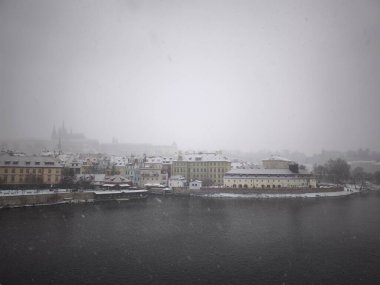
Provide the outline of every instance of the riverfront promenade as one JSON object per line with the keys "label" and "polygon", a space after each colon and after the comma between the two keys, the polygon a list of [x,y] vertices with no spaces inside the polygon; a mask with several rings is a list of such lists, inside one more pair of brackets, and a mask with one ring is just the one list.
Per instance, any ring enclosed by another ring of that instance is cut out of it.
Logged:
{"label": "riverfront promenade", "polygon": [[[352,185],[348,185],[344,187],[323,188],[285,189],[255,189],[233,188],[204,188],[197,190],[192,190],[185,188],[175,188],[168,193],[179,196],[196,196],[214,198],[313,198],[322,197],[345,196],[360,192],[359,188]],[[39,190],[15,190],[1,191],[0,198],[0,208],[31,206],[48,205],[68,203],[85,203],[94,201],[94,191],[74,192],[70,190],[60,189],[59,191]],[[161,194],[155,191],[149,194]],[[166,195],[167,191],[161,193]]]}

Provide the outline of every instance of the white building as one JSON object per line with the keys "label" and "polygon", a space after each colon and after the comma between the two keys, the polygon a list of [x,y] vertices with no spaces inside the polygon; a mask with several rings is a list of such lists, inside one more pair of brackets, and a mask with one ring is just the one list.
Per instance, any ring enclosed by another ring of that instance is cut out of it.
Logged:
{"label": "white building", "polygon": [[192,181],[189,184],[189,189],[193,190],[197,190],[201,189],[202,185],[202,181],[196,180]]}
{"label": "white building", "polygon": [[152,166],[145,166],[147,167],[143,167],[139,168],[139,180],[138,184],[141,186],[145,186],[147,184],[151,185],[152,184],[157,184],[165,186],[167,186],[168,180],[168,174],[163,172],[161,168],[157,166],[156,167]]}
{"label": "white building", "polygon": [[271,157],[271,158],[263,160],[263,168],[257,169],[234,169],[227,172],[224,176],[224,186],[234,188],[317,188],[317,183],[316,178],[309,172],[305,170],[300,170],[297,163],[283,158],[275,157]]}
{"label": "white building", "polygon": [[145,157],[143,160],[143,165],[139,169],[139,186],[152,185],[159,185],[166,186],[168,185],[169,171],[168,167],[172,163],[166,158],[158,156],[152,157]]}
{"label": "white building", "polygon": [[224,179],[224,186],[234,188],[316,188],[316,178],[309,173],[305,171],[299,171],[297,174],[288,169],[236,169],[230,171],[225,174]]}
{"label": "white building", "polygon": [[127,170],[126,166],[128,163],[128,158],[124,156],[120,156],[112,155],[110,158],[110,168],[109,173],[125,176],[127,175]]}
{"label": "white building", "polygon": [[173,176],[169,178],[168,182],[168,186],[171,188],[182,188],[186,186],[186,179],[182,176],[176,175],[178,176]]}

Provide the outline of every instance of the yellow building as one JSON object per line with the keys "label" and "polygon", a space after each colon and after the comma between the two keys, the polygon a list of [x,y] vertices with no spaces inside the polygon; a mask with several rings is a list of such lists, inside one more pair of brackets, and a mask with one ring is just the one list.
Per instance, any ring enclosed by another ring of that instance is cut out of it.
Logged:
{"label": "yellow building", "polygon": [[63,167],[54,159],[50,157],[38,156],[14,156],[8,153],[1,153],[0,158],[0,185],[15,185],[38,184],[43,184],[52,185],[61,183],[62,179],[62,171]]}
{"label": "yellow building", "polygon": [[182,176],[188,181],[199,180],[203,182],[203,186],[218,185],[223,185],[223,178],[225,173],[231,169],[231,162],[225,157],[220,153],[187,153],[183,155],[179,155],[177,160],[173,160],[172,167],[172,176]]}
{"label": "yellow building", "polygon": [[263,168],[268,169],[289,169],[289,165],[294,164],[295,162],[288,160],[288,159],[276,156],[271,156],[270,158],[262,160],[262,162]]}

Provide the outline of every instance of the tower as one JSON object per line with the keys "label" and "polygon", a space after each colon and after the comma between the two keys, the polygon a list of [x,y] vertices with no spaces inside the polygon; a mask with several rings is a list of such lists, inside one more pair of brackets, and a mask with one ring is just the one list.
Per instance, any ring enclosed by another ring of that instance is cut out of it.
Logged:
{"label": "tower", "polygon": [[51,140],[56,140],[57,138],[57,134],[56,129],[54,124],[51,136]]}
{"label": "tower", "polygon": [[61,140],[61,136],[59,136],[58,147],[58,154],[62,154],[62,149]]}

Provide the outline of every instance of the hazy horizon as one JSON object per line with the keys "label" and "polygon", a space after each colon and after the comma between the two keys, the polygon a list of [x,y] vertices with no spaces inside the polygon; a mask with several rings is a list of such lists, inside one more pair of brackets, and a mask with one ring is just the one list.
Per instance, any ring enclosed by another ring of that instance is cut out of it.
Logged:
{"label": "hazy horizon", "polygon": [[114,136],[121,143],[148,143],[158,145],[169,145],[176,141],[180,149],[223,149],[247,151],[268,150],[281,150],[298,151],[310,154],[326,150],[372,149],[380,151],[380,130],[377,125],[380,120],[380,2],[375,1],[108,1],[0,1],[0,139],[33,137],[49,139],[53,126],[59,127],[64,120],[66,128],[103,142],[111,142]]}

